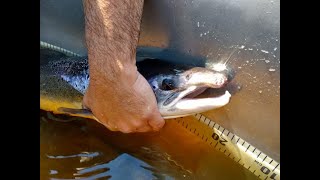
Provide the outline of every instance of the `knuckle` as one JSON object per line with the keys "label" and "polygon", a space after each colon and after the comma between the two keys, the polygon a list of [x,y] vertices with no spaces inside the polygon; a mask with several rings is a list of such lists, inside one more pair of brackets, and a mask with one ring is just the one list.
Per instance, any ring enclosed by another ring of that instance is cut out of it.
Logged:
{"label": "knuckle", "polygon": [[156,122],[151,123],[151,125],[153,128],[153,130],[158,131],[165,125],[165,121],[163,120],[159,120]]}
{"label": "knuckle", "polygon": [[122,133],[126,133],[127,134],[132,132],[132,130],[128,129],[124,129],[120,130]]}
{"label": "knuckle", "polygon": [[141,120],[136,120],[132,122],[132,123],[135,129],[136,128],[141,128],[145,126],[146,124],[146,120],[144,119],[139,119]]}
{"label": "knuckle", "polygon": [[137,132],[147,132],[152,130],[150,126],[148,125],[147,120],[142,120],[135,122],[134,126],[132,127],[134,127],[134,131]]}
{"label": "knuckle", "polygon": [[145,127],[138,129],[137,132],[148,132],[152,130],[150,127],[146,126]]}
{"label": "knuckle", "polygon": [[127,126],[122,126],[124,127],[119,127],[119,131],[121,131],[123,133],[129,133],[133,132],[133,129]]}

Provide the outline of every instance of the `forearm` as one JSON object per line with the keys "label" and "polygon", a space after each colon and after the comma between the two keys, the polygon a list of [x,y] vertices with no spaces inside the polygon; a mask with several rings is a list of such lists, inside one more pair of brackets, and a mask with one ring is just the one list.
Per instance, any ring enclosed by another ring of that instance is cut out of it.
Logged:
{"label": "forearm", "polygon": [[135,77],[131,76],[136,72],[135,60],[136,62],[136,47],[138,42],[143,5],[143,0],[84,0],[85,24],[85,29],[86,43],[88,51],[90,74],[94,82],[97,78],[100,80],[102,75],[103,80],[110,83],[117,82],[121,77],[125,78],[132,77],[132,82]]}

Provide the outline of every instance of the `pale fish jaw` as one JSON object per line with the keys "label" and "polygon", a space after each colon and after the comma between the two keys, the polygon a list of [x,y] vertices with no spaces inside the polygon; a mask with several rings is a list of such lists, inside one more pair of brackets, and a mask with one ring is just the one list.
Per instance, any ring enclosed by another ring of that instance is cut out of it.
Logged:
{"label": "pale fish jaw", "polygon": [[227,90],[223,95],[216,97],[207,98],[191,99],[182,99],[176,103],[173,107],[162,109],[161,108],[160,112],[164,118],[165,119],[187,116],[194,114],[203,112],[219,108],[224,106],[228,104],[230,100],[231,96],[231,95]]}
{"label": "pale fish jaw", "polygon": [[189,94],[193,92],[197,89],[197,86],[191,86],[189,87],[185,90],[181,92],[178,96],[179,97],[174,98],[176,99],[174,100],[170,103],[167,105],[164,106],[167,107],[171,107],[173,106],[183,98],[187,96]]}

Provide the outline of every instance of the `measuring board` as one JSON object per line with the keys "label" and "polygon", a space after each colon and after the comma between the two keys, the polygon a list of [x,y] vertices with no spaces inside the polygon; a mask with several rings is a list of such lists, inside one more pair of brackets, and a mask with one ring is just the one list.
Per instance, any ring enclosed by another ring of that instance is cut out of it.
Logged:
{"label": "measuring board", "polygon": [[280,164],[267,155],[250,144],[238,136],[232,133],[210,119],[206,117],[201,114],[194,114],[196,115],[180,118],[175,118],[174,121],[186,128],[188,130],[196,135],[213,148],[221,152],[238,163],[261,179],[268,180],[266,179],[279,180],[280,178]]}

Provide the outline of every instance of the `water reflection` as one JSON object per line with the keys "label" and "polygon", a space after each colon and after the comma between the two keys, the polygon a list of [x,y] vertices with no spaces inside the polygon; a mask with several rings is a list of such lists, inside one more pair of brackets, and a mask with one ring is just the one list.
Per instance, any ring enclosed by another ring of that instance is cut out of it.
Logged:
{"label": "water reflection", "polygon": [[[55,121],[57,117],[54,117],[51,113],[41,112],[40,119],[40,175],[41,179],[84,179],[86,180],[97,179],[174,179],[179,178],[179,176],[186,177],[185,173],[181,172],[181,167],[176,166],[167,159],[168,155],[162,154],[151,148],[138,145],[132,146],[123,141],[124,146],[129,145],[131,155],[108,143],[107,137],[103,138],[97,138],[97,134],[93,133],[87,123],[95,123],[87,120],[74,118],[70,123],[70,118],[65,118]],[[143,161],[135,157],[144,154],[144,159],[150,162],[155,161],[156,164],[164,167],[163,169],[154,167]],[[165,173],[167,166],[174,173],[176,173],[175,177]]]}
{"label": "water reflection", "polygon": [[58,117],[46,112],[41,111],[40,116],[40,179],[85,179],[85,180],[98,179],[184,179],[258,179],[253,174],[242,167],[220,152],[213,150],[199,138],[178,124],[167,121],[166,125],[161,131],[156,133],[134,134],[125,134],[109,131],[105,128],[92,120],[62,116]]}

